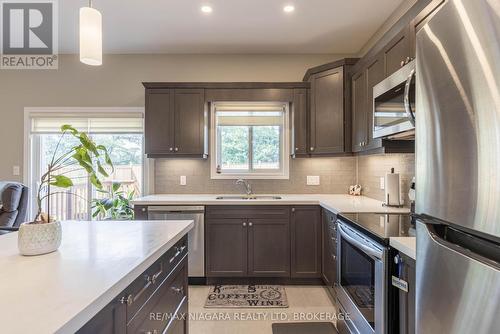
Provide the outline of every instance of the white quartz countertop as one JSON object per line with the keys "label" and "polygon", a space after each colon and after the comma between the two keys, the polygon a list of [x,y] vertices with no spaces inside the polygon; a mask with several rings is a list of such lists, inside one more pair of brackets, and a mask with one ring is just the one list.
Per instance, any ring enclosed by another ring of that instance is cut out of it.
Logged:
{"label": "white quartz countertop", "polygon": [[73,333],[80,328],[171,247],[193,228],[193,221],[178,221],[94,222],[62,222],[63,231],[62,244],[58,251],[40,256],[21,256],[17,248],[17,232],[0,236],[0,333]]}
{"label": "white quartz countertop", "polygon": [[390,240],[390,246],[391,246],[408,256],[415,260],[416,260],[416,237],[391,237]]}
{"label": "white quartz countertop", "polygon": [[[254,200],[236,199],[227,199],[219,200],[215,197],[222,196],[235,196],[234,194],[230,195],[212,194],[191,194],[187,195],[181,194],[159,194],[157,195],[151,195],[139,198],[131,202],[135,205],[319,205],[335,213],[360,213],[364,212],[383,213],[409,213],[409,208],[392,208],[383,206],[382,202],[365,196],[354,196],[342,194],[272,194],[272,196],[281,196],[280,200],[270,199],[258,199]],[[257,194],[259,196],[266,194]]]}

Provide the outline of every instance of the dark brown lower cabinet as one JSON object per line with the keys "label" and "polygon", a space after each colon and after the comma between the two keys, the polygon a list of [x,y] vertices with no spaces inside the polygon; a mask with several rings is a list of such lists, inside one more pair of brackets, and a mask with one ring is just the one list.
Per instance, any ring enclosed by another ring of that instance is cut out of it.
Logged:
{"label": "dark brown lower cabinet", "polygon": [[320,207],[316,206],[295,206],[291,208],[291,263],[292,269],[291,278],[321,278],[321,234],[321,214]]}
{"label": "dark brown lower cabinet", "polygon": [[399,289],[399,334],[415,334],[416,301],[416,296],[415,292],[416,286],[416,264],[415,260],[401,253],[398,254],[402,259],[402,273],[401,279],[405,280],[408,284],[408,292]]}
{"label": "dark brown lower cabinet", "polygon": [[233,218],[218,218],[216,219],[207,219],[205,223],[206,231],[205,237],[206,251],[206,273],[207,277],[242,277],[247,276],[247,222],[245,219]]}
{"label": "dark brown lower cabinet", "polygon": [[76,333],[83,334],[107,334],[154,333],[179,334],[188,332],[188,310],[187,306],[188,294],[188,273],[187,236],[185,236],[136,279],[118,296],[105,307]]}
{"label": "dark brown lower cabinet", "polygon": [[290,210],[288,206],[207,206],[206,211],[205,230],[206,272],[207,277],[290,277]]}
{"label": "dark brown lower cabinet", "polygon": [[289,221],[281,219],[249,219],[247,224],[248,234],[248,276],[253,277],[290,277],[290,254]]}
{"label": "dark brown lower cabinet", "polygon": [[331,295],[335,298],[335,291],[334,287],[336,283],[337,261],[336,221],[336,215],[328,210],[323,209],[322,216],[322,231],[323,229],[322,238],[322,274],[321,276]]}

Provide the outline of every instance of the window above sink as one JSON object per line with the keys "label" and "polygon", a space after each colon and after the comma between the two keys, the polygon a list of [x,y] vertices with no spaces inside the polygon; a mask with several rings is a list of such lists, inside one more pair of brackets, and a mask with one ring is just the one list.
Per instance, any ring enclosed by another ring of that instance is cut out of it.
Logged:
{"label": "window above sink", "polygon": [[282,102],[214,102],[211,108],[211,136],[210,140],[211,154],[211,179],[236,179],[240,178],[253,179],[289,179],[289,137],[288,122],[289,110],[288,103]]}

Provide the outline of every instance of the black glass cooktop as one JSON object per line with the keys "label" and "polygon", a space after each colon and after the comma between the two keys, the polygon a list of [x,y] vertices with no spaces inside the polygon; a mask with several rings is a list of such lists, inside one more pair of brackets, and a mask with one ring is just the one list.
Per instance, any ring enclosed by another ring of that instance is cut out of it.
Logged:
{"label": "black glass cooktop", "polygon": [[411,218],[409,214],[389,214],[367,213],[357,213],[353,214],[339,214],[338,217],[340,220],[345,222],[362,231],[367,233],[379,241],[388,244],[390,237],[406,237],[415,236],[415,229],[411,222]]}

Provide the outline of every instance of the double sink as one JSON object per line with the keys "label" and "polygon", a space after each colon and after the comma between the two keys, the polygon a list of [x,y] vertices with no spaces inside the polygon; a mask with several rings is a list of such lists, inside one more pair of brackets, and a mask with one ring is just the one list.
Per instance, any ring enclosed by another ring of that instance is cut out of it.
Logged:
{"label": "double sink", "polygon": [[216,200],[280,200],[283,198],[279,196],[265,195],[234,195],[232,196],[220,196],[216,197]]}

